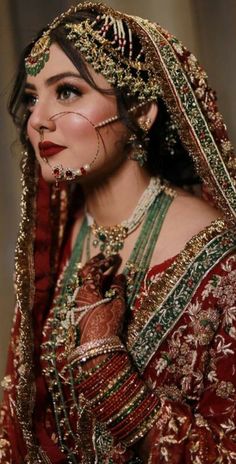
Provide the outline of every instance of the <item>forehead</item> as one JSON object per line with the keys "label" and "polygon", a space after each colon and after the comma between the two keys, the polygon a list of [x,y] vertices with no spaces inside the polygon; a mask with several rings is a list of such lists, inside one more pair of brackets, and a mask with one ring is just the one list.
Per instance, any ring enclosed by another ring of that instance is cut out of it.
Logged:
{"label": "forehead", "polygon": [[[46,63],[42,70],[35,76],[27,75],[26,82],[35,86],[43,84],[49,79],[53,76],[56,76],[65,73],[71,73],[79,77],[80,77],[79,71],[69,58],[59,46],[54,42],[50,47],[49,59]],[[91,65],[87,64],[88,71],[94,81],[98,87],[106,88],[110,88],[110,85],[102,75],[95,72]]]}

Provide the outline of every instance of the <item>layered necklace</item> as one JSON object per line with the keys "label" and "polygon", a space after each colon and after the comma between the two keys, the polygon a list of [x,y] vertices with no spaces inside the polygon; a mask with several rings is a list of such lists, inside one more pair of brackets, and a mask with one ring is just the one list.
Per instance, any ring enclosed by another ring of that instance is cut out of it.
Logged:
{"label": "layered necklace", "polygon": [[[106,227],[97,225],[93,217],[87,212],[86,213],[87,222],[89,227],[87,251],[90,247],[91,232],[94,237],[93,244],[94,248],[99,247],[100,251],[107,257],[119,253],[124,246],[124,241],[141,223],[145,215],[154,201],[156,197],[160,194],[163,189],[159,178],[155,177],[152,177],[147,188],[146,188],[132,214],[128,219],[123,221],[118,225]],[[89,258],[88,253],[87,254],[87,258]]]}
{"label": "layered necklace", "polygon": [[[89,243],[91,235],[93,232],[95,243],[106,256],[117,253],[123,248],[125,239],[130,234],[143,222],[141,229],[132,251],[123,271],[127,279],[127,306],[132,309],[135,298],[139,291],[142,282],[149,268],[151,260],[161,228],[170,205],[175,196],[175,192],[165,184],[161,184],[159,178],[151,178],[149,185],[143,194],[130,218],[118,225],[106,228],[101,226],[97,226],[92,217],[87,212],[82,224],[67,268],[64,273],[61,291],[61,295],[65,300],[68,289],[70,288],[70,298],[76,288],[78,277],[78,265],[81,261],[84,247],[88,249],[86,258],[90,259],[90,248]],[[87,247],[85,246],[87,239]],[[64,306],[66,308],[67,302]]]}

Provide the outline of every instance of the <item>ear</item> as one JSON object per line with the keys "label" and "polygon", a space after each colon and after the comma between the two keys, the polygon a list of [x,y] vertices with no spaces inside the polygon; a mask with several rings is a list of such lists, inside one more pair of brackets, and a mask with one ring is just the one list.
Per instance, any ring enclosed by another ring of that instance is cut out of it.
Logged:
{"label": "ear", "polygon": [[149,131],[155,121],[158,114],[158,106],[156,102],[150,102],[140,108],[137,114],[137,122],[140,127],[141,128],[146,131]]}

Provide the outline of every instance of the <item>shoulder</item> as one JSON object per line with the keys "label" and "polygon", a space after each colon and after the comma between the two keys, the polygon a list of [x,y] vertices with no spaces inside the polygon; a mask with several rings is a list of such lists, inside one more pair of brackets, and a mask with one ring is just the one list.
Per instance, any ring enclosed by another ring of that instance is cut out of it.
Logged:
{"label": "shoulder", "polygon": [[202,232],[218,219],[222,219],[223,213],[212,206],[202,199],[195,196],[178,188],[176,190],[177,194],[170,207],[162,228],[153,259],[153,263],[158,263],[177,255],[183,251],[190,240]]}
{"label": "shoulder", "polygon": [[223,216],[223,213],[218,210],[208,203],[201,198],[195,196],[188,193],[181,189],[177,189],[177,195],[173,202],[171,211],[170,220],[172,219],[181,230],[184,234],[184,230],[187,236],[192,236],[196,234],[202,230],[209,225],[213,221]]}
{"label": "shoulder", "polygon": [[214,220],[222,218],[223,213],[212,206],[202,199],[180,189],[176,189],[177,194],[173,201],[166,219],[166,232],[171,235],[175,242],[179,244],[180,249],[184,247],[187,242],[194,236],[208,227]]}

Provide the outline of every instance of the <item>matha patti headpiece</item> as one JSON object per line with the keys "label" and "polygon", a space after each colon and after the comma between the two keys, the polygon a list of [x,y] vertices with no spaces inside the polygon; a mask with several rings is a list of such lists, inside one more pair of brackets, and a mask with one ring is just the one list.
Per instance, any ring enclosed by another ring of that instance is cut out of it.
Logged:
{"label": "matha patti headpiece", "polygon": [[42,70],[49,58],[50,48],[52,41],[51,35],[54,29],[61,25],[65,29],[67,39],[72,42],[82,55],[87,63],[91,64],[95,71],[102,74],[111,85],[120,89],[127,89],[127,95],[135,97],[140,101],[154,100],[161,95],[161,90],[153,71],[152,63],[148,59],[141,46],[135,38],[135,45],[132,31],[128,24],[121,18],[115,18],[109,14],[98,14],[95,20],[87,19],[77,23],[67,23],[66,18],[80,9],[78,5],[55,19],[49,27],[35,43],[29,55],[25,61],[25,65],[27,74],[35,76]]}

